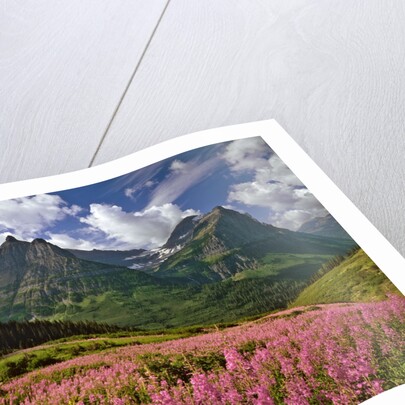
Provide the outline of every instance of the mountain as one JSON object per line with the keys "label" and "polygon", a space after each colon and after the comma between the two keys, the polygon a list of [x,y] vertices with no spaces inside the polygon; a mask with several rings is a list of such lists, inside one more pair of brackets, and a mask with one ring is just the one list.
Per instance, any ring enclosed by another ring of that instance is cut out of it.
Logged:
{"label": "mountain", "polygon": [[352,239],[347,233],[333,217],[333,216],[329,214],[323,217],[317,217],[310,220],[301,225],[301,227],[297,230],[300,232],[317,235],[330,237],[348,239]]}
{"label": "mountain", "polygon": [[[320,267],[334,255],[346,253],[355,243],[351,240],[325,237],[290,231],[259,222],[251,216],[221,207],[217,207],[203,216],[185,218],[180,222],[162,247],[148,251],[141,250],[121,251],[90,251],[66,250],[40,239],[36,239],[31,242],[19,241],[9,236],[0,247],[0,321],[28,319],[87,320],[150,328],[229,322],[245,317],[284,307],[297,296]],[[129,264],[131,268],[117,265],[122,263]]]}
{"label": "mountain", "polygon": [[182,246],[187,243],[191,239],[196,222],[199,216],[193,215],[185,218],[181,220],[175,228],[166,242],[163,246],[164,249],[172,249],[178,246]]}
{"label": "mountain", "polygon": [[45,317],[66,311],[76,302],[80,301],[93,294],[98,295],[106,291],[127,291],[137,285],[144,285],[151,282],[150,276],[125,268],[87,261],[77,258],[70,252],[41,239],[34,239],[31,243],[17,240],[9,235],[0,247],[0,320],[15,319],[29,319],[35,317]]}
{"label": "mountain", "polygon": [[0,321],[35,319],[62,320],[86,320],[104,322],[120,325],[129,325],[151,329],[180,326],[234,321],[241,318],[286,306],[289,299],[296,296],[302,285],[293,280],[277,281],[271,279],[234,281],[230,278],[225,282],[195,285],[163,280],[136,270],[78,259],[71,253],[41,239],[36,239],[30,243],[9,237],[0,247]]}
{"label": "mountain", "polygon": [[0,269],[1,273],[0,284],[1,288],[11,283],[15,283],[24,278],[26,271],[27,264],[35,263],[39,266],[43,266],[45,261],[49,264],[49,270],[58,272],[60,267],[70,258],[75,257],[69,252],[65,251],[54,245],[48,243],[42,239],[35,239],[32,243],[20,241],[11,236],[7,236],[6,240],[0,247]]}
{"label": "mountain", "polygon": [[331,255],[341,254],[346,252],[355,245],[353,241],[294,232],[262,223],[250,216],[218,206],[201,218],[194,222],[194,228],[187,233],[189,240],[184,247],[170,256],[155,270],[154,274],[160,277],[182,278],[193,282],[202,283],[223,280],[243,271],[261,267],[264,258],[270,254],[308,254]]}
{"label": "mountain", "polygon": [[385,275],[365,253],[361,248],[325,274],[320,278],[302,291],[294,302],[293,306],[309,305],[326,303],[347,302],[362,302],[377,301],[385,299],[388,294],[399,294],[399,291]]}
{"label": "mountain", "polygon": [[243,214],[217,205],[211,212],[203,216],[189,216],[180,221],[162,247],[150,250],[107,251],[95,250],[90,251],[68,250],[79,258],[109,264],[129,267],[133,269],[142,270],[157,277],[172,278],[186,282],[203,283],[222,280],[249,269],[259,268],[261,264],[261,258],[270,253],[307,253],[329,255],[341,254],[353,247],[354,243],[346,233],[347,239],[343,242],[340,237],[331,239],[320,235],[301,234],[262,223],[247,214]]}

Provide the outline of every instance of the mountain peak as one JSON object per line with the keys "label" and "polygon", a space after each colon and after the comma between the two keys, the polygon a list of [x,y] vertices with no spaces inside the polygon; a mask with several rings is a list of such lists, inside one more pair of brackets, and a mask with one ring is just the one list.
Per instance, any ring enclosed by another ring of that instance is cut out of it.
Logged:
{"label": "mountain peak", "polygon": [[238,213],[239,212],[232,209],[226,208],[220,205],[218,205],[213,208],[210,213],[222,214],[229,213],[234,213],[234,212]]}
{"label": "mountain peak", "polygon": [[267,238],[279,229],[270,225],[262,223],[257,220],[250,215],[245,213],[241,213],[235,210],[229,209],[222,206],[216,206],[208,213],[198,221],[195,228],[193,237],[197,239],[205,238],[210,235],[217,239],[222,241],[222,244],[228,248],[234,248],[253,241]]}
{"label": "mountain peak", "polygon": [[45,239],[39,238],[34,239],[31,243],[44,243],[44,244],[48,243]]}
{"label": "mountain peak", "polygon": [[163,248],[170,249],[175,247],[179,245],[184,245],[192,236],[193,230],[195,226],[195,220],[197,217],[197,215],[194,215],[183,218],[177,225],[166,242],[163,246]]}
{"label": "mountain peak", "polygon": [[227,214],[230,214],[237,213],[237,211],[225,208],[224,207],[219,205],[220,206],[215,206],[211,211],[205,214],[202,218],[209,218],[212,220],[217,220],[223,216]]}
{"label": "mountain peak", "polygon": [[18,240],[13,236],[12,235],[8,235],[5,240],[5,242],[18,242]]}
{"label": "mountain peak", "polygon": [[46,257],[50,258],[55,256],[71,258],[75,258],[74,254],[65,249],[63,249],[58,246],[48,242],[41,238],[35,238],[29,245],[29,251],[32,257],[39,257],[43,258]]}
{"label": "mountain peak", "polygon": [[41,238],[37,238],[35,239],[30,243],[35,244],[47,244],[49,243],[45,240]]}

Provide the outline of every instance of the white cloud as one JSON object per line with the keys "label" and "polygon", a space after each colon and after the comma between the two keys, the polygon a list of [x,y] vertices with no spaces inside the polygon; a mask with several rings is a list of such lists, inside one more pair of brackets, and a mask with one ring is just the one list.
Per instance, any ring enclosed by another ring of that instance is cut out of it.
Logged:
{"label": "white cloud", "polygon": [[140,192],[145,188],[151,188],[152,186],[156,184],[156,182],[152,180],[148,180],[133,187],[129,187],[124,189],[124,193],[126,197],[130,198],[134,198],[134,194],[138,192]]}
{"label": "white cloud", "polygon": [[256,173],[256,180],[261,182],[265,182],[274,181],[289,185],[296,186],[302,186],[302,183],[297,177],[284,163],[277,155],[273,154],[266,162],[266,164],[262,166],[257,168]]}
{"label": "white cloud", "polygon": [[271,208],[272,210],[280,212],[295,209],[300,209],[309,210],[320,207],[319,203],[309,191],[305,188],[299,189],[283,183],[264,183],[257,181],[242,183],[232,186],[228,196],[229,202],[237,201],[245,204]]}
{"label": "white cloud", "polygon": [[267,161],[269,154],[271,151],[267,144],[259,137],[250,138],[233,141],[226,148],[223,157],[227,162],[233,171],[256,170],[262,167],[267,167]]}
{"label": "white cloud", "polygon": [[60,247],[66,249],[73,249],[88,250],[97,249],[101,250],[112,249],[119,249],[119,244],[115,245],[110,243],[99,243],[95,241],[87,240],[79,238],[80,239],[76,239],[66,234],[52,233],[48,233],[47,241]]}
{"label": "white cloud", "polygon": [[267,159],[261,155],[262,147],[259,143],[255,148],[253,143],[247,146],[247,152],[243,153],[243,145],[237,140],[239,144],[231,148],[232,154],[232,159],[228,159],[231,169],[239,171],[243,169],[255,170],[252,181],[231,185],[228,196],[228,202],[238,202],[250,206],[257,206],[269,208],[269,221],[274,225],[294,230],[298,229],[302,223],[316,216],[324,216],[326,211],[313,195],[303,185],[295,175],[281,160],[277,155],[273,154]]}
{"label": "white cloud", "polygon": [[156,182],[152,180],[147,180],[149,181],[146,181],[144,185],[149,188],[156,184]]}
{"label": "white cloud", "polygon": [[68,215],[75,216],[80,212],[82,212],[83,208],[79,206],[74,204],[72,206],[68,207],[69,206],[63,207],[63,211]]}
{"label": "white cloud", "polygon": [[80,207],[76,205],[68,206],[64,200],[57,195],[42,194],[30,197],[26,197],[10,200],[0,201],[0,230],[3,234],[8,232],[17,235],[23,239],[31,238],[35,237],[37,233],[53,225],[57,222],[63,220],[67,215],[74,216],[81,211]]}
{"label": "white cloud", "polygon": [[303,210],[291,210],[284,212],[279,213],[275,213],[272,218],[272,224],[278,227],[296,230],[305,222],[317,216],[325,216],[326,212],[324,209],[320,208],[319,211]]}
{"label": "white cloud", "polygon": [[176,160],[173,161],[170,166],[170,170],[176,172],[181,172],[185,170],[191,164],[176,159]]}
{"label": "white cloud", "polygon": [[90,215],[79,220],[91,226],[93,230],[102,232],[106,237],[107,241],[113,241],[120,249],[139,248],[154,248],[162,245],[168,238],[175,227],[181,219],[187,216],[199,214],[200,213],[190,209],[183,212],[177,205],[167,203],[160,206],[153,206],[142,211],[136,212],[124,212],[121,207],[115,205],[95,204],[90,204]]}
{"label": "white cloud", "polygon": [[230,204],[229,204],[222,205],[223,208],[231,210],[237,211],[237,209],[234,205]]}
{"label": "white cloud", "polygon": [[130,198],[132,197],[134,193],[137,189],[138,188],[134,187],[132,188],[126,188],[124,191],[125,196]]}
{"label": "white cloud", "polygon": [[174,160],[170,167],[171,171],[166,178],[157,185],[151,194],[151,199],[147,207],[148,208],[156,206],[160,206],[167,203],[171,203],[174,201],[188,189],[213,174],[218,165],[221,163],[221,159],[216,155],[201,162],[198,160],[192,160],[187,162],[183,162],[179,160]]}

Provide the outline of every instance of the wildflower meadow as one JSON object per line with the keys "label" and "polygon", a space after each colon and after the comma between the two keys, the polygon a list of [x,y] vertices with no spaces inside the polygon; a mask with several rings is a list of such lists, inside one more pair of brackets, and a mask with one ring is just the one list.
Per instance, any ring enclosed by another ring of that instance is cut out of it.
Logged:
{"label": "wildflower meadow", "polygon": [[393,296],[388,300],[376,303],[336,304],[303,307],[268,316],[242,325],[211,333],[167,342],[130,346],[94,355],[85,356],[47,367],[0,385],[0,404],[137,404],[146,403],[167,405],[249,404],[265,405],[276,404],[352,404],[359,403],[390,388],[405,383],[405,297]]}

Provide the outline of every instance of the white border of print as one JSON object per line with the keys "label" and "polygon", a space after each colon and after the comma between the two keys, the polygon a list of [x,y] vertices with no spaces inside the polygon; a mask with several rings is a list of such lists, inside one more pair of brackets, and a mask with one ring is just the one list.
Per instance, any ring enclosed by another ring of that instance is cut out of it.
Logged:
{"label": "white border of print", "polygon": [[[297,144],[275,120],[267,120],[250,123],[224,127],[202,131],[169,140],[119,159],[93,167],[65,174],[4,184],[0,184],[0,201],[21,197],[65,190],[85,186],[121,176],[162,160],[193,149],[213,144],[249,137],[261,136],[264,140],[334,217],[341,225],[397,287],[405,296],[405,260],[385,238]],[[388,399],[390,404],[395,404],[405,397],[405,384],[370,399],[364,402],[371,405],[386,404]]]}

